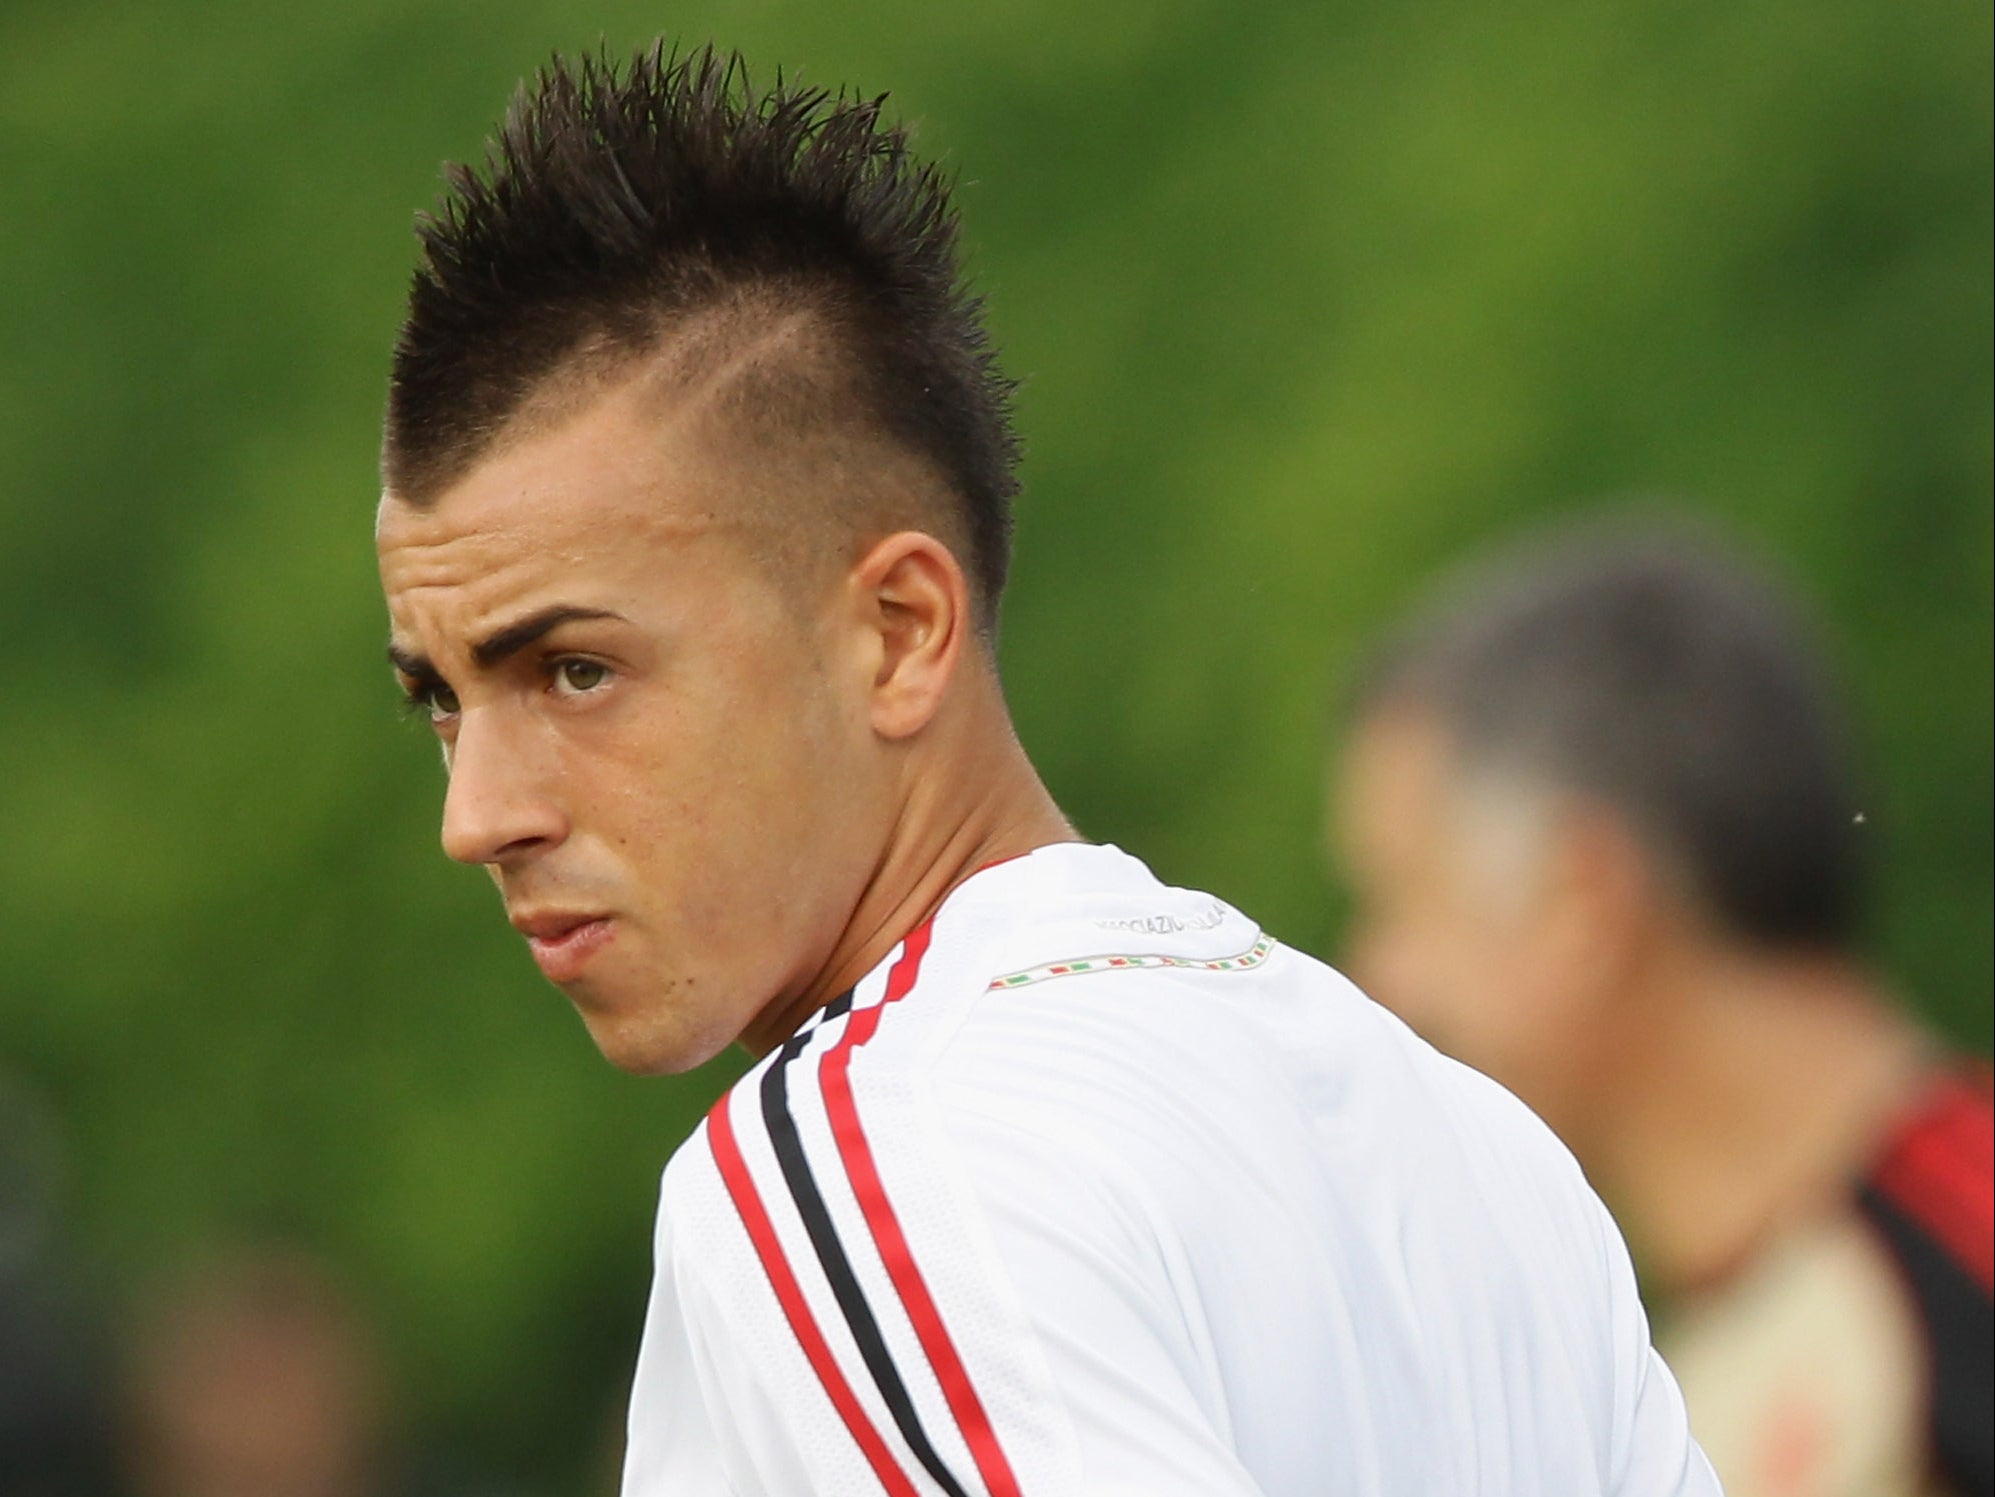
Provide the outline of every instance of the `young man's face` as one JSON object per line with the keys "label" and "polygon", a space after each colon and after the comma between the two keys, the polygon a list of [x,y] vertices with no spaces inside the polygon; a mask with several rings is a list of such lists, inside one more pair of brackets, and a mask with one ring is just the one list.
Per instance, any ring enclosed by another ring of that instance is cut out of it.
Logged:
{"label": "young man's face", "polygon": [[639,377],[614,385],[572,414],[501,446],[427,508],[384,496],[376,529],[396,663],[406,686],[430,708],[449,772],[441,835],[450,857],[487,866],[540,967],[574,1002],[604,1055],[632,1071],[679,1071],[706,1060],[736,1038],[760,1010],[808,981],[842,929],[885,833],[887,784],[870,734],[856,652],[835,621],[833,571],[787,571],[770,560],[773,539],[745,496],[765,494],[770,472],[748,443],[729,440],[725,418],[662,394]]}

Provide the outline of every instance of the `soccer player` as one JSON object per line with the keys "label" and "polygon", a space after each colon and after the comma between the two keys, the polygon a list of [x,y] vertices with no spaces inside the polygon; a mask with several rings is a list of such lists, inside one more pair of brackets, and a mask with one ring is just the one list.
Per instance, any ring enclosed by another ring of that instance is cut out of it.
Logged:
{"label": "soccer player", "polygon": [[1384,653],[1361,698],[1338,778],[1341,838],[1358,902],[1353,972],[1421,1032],[1515,1090],[1564,1136],[1625,1225],[1645,1277],[1679,1302],[1658,1337],[1687,1394],[1694,1427],[1733,1497],[1902,1497],[1944,1490],[1991,1493],[1991,1108],[1987,1066],[1953,1060],[1897,1005],[1857,953],[1865,824],[1823,663],[1787,601],[1750,569],[1703,539],[1625,523],[1565,535],[1458,579]]}
{"label": "soccer player", "polygon": [[1520,1103],[1425,1045],[1340,978],[1212,897],[1163,885],[1130,855],[1076,838],[1011,732],[995,660],[1017,446],[977,303],[960,284],[948,187],[870,103],[780,84],[758,92],[735,64],[705,53],[554,65],[519,98],[481,171],[458,171],[425,243],[393,369],[377,535],[397,672],[444,745],[446,851],[492,872],[512,923],[611,1060],[636,1072],[683,1072],[737,1041],[759,1058],[665,1170],[652,1295],[632,1393],[625,1497],[872,1493],[999,1497],[1703,1496],[1716,1489],[1648,1332],[1620,1237],[1567,1154]]}

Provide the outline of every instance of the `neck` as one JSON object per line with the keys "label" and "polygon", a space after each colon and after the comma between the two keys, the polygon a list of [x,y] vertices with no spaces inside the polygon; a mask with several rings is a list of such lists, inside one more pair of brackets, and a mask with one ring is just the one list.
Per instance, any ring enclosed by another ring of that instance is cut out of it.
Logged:
{"label": "neck", "polygon": [[824,1007],[875,968],[908,933],[931,917],[951,891],[981,869],[1053,843],[1081,840],[1046,789],[1013,732],[993,674],[979,671],[965,686],[965,700],[911,751],[902,773],[898,812],[882,854],[844,929],[818,973],[801,991],[766,1008],[740,1036],[741,1045],[757,1057],[775,1048]]}
{"label": "neck", "polygon": [[1589,1162],[1621,1217],[1644,1269],[1665,1292],[1709,1288],[1744,1266],[1770,1241],[1845,1200],[1890,1114],[1906,1100],[1927,1060],[1923,1037],[1852,963],[1823,959],[1746,957],[1708,949],[1672,958],[1633,1002],[1643,1017],[1591,1139]]}

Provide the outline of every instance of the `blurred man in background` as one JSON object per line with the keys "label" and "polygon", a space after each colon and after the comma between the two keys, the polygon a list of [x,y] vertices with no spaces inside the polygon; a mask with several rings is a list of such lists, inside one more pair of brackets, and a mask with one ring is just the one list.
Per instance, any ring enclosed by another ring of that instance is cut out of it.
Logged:
{"label": "blurred man in background", "polygon": [[1669,530],[1580,532],[1456,584],[1387,650],[1362,688],[1333,783],[1335,839],[1357,900],[1350,966],[1362,984],[1438,1045],[1505,1083],[1561,1132],[1619,1217],[1647,1279],[1678,1311],[1659,1342],[1682,1379],[1696,1431],[1733,1497],[1864,1497],[1991,1490],[1991,1117],[1987,1068],[1948,1059],[1857,956],[1866,833],[1837,709],[1822,663],[1783,597],[1718,550]]}

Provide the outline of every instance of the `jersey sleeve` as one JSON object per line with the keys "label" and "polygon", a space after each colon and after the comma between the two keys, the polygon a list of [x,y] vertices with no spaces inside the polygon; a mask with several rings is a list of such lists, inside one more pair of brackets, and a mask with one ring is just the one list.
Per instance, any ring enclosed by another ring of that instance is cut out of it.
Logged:
{"label": "jersey sleeve", "polygon": [[919,1082],[892,1073],[855,1078],[809,1053],[765,1065],[719,1104],[668,1173],[660,1227],[658,1277],[634,1394],[624,1497],[887,1495],[899,1497],[1262,1497],[1232,1454],[1223,1411],[1198,1387],[1137,1223],[1058,1144],[1003,1121],[934,1107]]}
{"label": "jersey sleeve", "polygon": [[1615,1497],[1722,1497],[1721,1485],[1709,1461],[1692,1434],[1684,1399],[1674,1375],[1655,1349],[1633,1266],[1622,1235],[1604,1206],[1588,1191],[1583,1202],[1595,1228],[1605,1280],[1616,1388],[1612,1492]]}
{"label": "jersey sleeve", "polygon": [[1629,1379],[1632,1389],[1620,1481],[1614,1488],[1617,1497],[1722,1497],[1721,1486],[1707,1458],[1690,1434],[1682,1396],[1671,1372],[1647,1341],[1644,1329],[1642,1346],[1634,1356]]}

